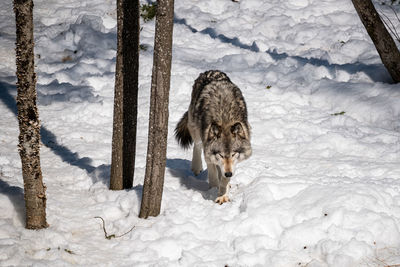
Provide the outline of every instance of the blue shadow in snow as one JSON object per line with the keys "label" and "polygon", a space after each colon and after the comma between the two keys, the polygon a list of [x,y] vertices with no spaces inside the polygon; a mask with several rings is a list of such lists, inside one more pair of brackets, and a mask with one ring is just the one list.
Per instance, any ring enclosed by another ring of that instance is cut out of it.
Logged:
{"label": "blue shadow in snow", "polygon": [[0,194],[6,195],[10,200],[10,201],[14,207],[15,211],[17,212],[19,221],[24,225],[25,221],[25,206],[23,189],[19,187],[10,185],[6,182],[1,179],[2,178],[2,174],[0,172]]}
{"label": "blue shadow in snow", "polygon": [[[95,167],[91,165],[91,159],[86,157],[82,158],[79,158],[78,154],[73,152],[65,146],[58,143],[54,134],[45,127],[41,125],[41,140],[43,144],[51,149],[53,153],[60,157],[63,161],[80,168],[88,172],[89,173],[95,170]],[[17,116],[17,111],[16,100],[10,92],[12,91],[16,91],[16,86],[0,80],[0,99],[15,116]]]}
{"label": "blue shadow in snow", "polygon": [[[319,67],[320,66],[326,67],[329,71],[334,72],[338,70],[344,71],[350,74],[354,74],[358,72],[362,72],[369,76],[374,82],[381,82],[392,83],[393,81],[383,64],[375,64],[369,65],[362,63],[331,64],[328,60],[315,58],[307,58],[299,56],[292,56],[284,52],[280,53],[276,50],[268,50],[264,52],[268,54],[276,61],[284,60],[289,58],[297,61],[302,66],[309,64]],[[236,37],[232,38],[228,37],[223,34],[218,34],[214,29],[209,27],[199,31],[187,23],[186,19],[176,17],[175,15],[174,23],[186,26],[193,33],[200,33],[208,36],[214,39],[217,39],[224,43],[228,43],[234,46],[254,52],[261,52],[255,41],[250,45],[244,44]]]}
{"label": "blue shadow in snow", "polygon": [[234,38],[230,38],[226,36],[223,34],[219,34],[212,28],[208,27],[201,31],[199,31],[187,23],[186,19],[182,19],[178,18],[175,15],[174,19],[174,23],[183,25],[189,28],[192,32],[193,33],[199,33],[207,35],[214,39],[218,39],[222,42],[225,43],[229,43],[240,48],[249,50],[255,52],[260,52],[259,48],[258,47],[254,41],[251,46],[243,43],[236,37]]}
{"label": "blue shadow in snow", "polygon": [[299,64],[303,66],[309,64],[319,67],[320,66],[326,67],[330,71],[342,70],[350,74],[354,74],[358,72],[364,72],[368,76],[375,82],[385,82],[389,83],[393,82],[389,74],[385,68],[382,64],[373,64],[369,65],[362,63],[354,63],[338,64],[330,63],[328,60],[315,58],[306,58],[298,56],[291,56],[286,53],[279,53],[275,50],[269,50],[265,52],[267,53],[276,61],[285,59],[290,58],[296,60]]}
{"label": "blue shadow in snow", "polygon": [[187,160],[179,159],[166,159],[166,166],[171,175],[178,178],[180,183],[188,189],[194,190],[200,192],[203,198],[208,200],[212,200],[216,198],[209,190],[209,185],[207,181],[207,171],[202,171],[196,178],[191,170],[191,161]]}

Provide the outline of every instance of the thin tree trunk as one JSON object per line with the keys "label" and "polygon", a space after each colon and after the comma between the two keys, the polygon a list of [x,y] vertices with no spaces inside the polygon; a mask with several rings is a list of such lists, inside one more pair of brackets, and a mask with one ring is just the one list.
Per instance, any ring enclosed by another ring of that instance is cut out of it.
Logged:
{"label": "thin tree trunk", "polygon": [[22,164],[22,172],[24,184],[24,194],[26,210],[26,228],[31,229],[37,229],[46,228],[48,225],[46,221],[46,202],[45,187],[42,180],[42,175],[40,161],[40,127],[39,116],[36,104],[36,75],[34,71],[34,50],[33,27],[33,0],[14,0],[14,10],[16,18],[16,61],[17,69],[16,73],[17,77],[17,103],[19,127],[20,132],[19,137],[19,152]]}
{"label": "thin tree trunk", "polygon": [[400,52],[397,47],[393,39],[386,28],[375,8],[371,0],[352,0],[354,6],[361,20],[365,27],[377,50],[385,67],[386,67],[392,78],[396,82],[400,82]]}
{"label": "thin tree trunk", "polygon": [[139,35],[140,31],[139,16],[139,0],[117,0],[117,43],[117,54],[115,84],[114,112],[111,171],[110,184],[110,189],[115,190],[127,189],[132,187],[134,174],[135,162],[137,115],[138,82],[139,60]]}
{"label": "thin tree trunk", "polygon": [[174,10],[174,0],[159,0],[157,6],[156,23],[154,53],[152,75],[149,126],[148,148],[147,153],[145,178],[140,212],[139,217],[146,218],[149,216],[156,216],[160,214],[166,159],[167,137],[168,131],[168,109],[170,82],[172,51],[173,20]]}

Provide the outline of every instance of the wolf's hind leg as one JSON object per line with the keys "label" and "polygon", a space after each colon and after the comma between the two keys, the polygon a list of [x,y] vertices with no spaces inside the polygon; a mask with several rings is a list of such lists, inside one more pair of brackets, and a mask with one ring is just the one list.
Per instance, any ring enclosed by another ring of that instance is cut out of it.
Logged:
{"label": "wolf's hind leg", "polygon": [[202,170],[202,161],[201,157],[202,147],[201,143],[195,142],[193,150],[192,164],[191,167],[193,172],[196,176],[199,175]]}
{"label": "wolf's hind leg", "polygon": [[217,166],[215,164],[209,163],[207,161],[208,179],[210,187],[210,188],[214,187],[218,187],[219,183],[218,173]]}
{"label": "wolf's hind leg", "polygon": [[222,175],[220,177],[219,186],[219,190],[218,195],[220,195],[216,198],[215,202],[221,205],[222,204],[226,202],[229,202],[230,200],[228,194],[229,196],[230,183],[229,185],[230,178],[227,178]]}

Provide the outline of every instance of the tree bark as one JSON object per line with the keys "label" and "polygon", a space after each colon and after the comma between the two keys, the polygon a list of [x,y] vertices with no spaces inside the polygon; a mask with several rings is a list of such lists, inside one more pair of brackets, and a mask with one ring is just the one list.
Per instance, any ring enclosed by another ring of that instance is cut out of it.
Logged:
{"label": "tree bark", "polygon": [[400,81],[400,52],[397,47],[393,39],[388,31],[385,26],[376,10],[371,0],[352,0],[354,6],[361,20],[365,27],[377,50],[383,63],[387,69],[390,74],[392,78],[396,83]]}
{"label": "tree bark", "polygon": [[132,187],[134,174],[135,162],[137,115],[138,82],[139,60],[139,35],[140,31],[139,16],[139,0],[117,0],[117,51],[115,85],[114,108],[112,147],[112,157],[110,183],[110,189],[115,190],[127,189]]}
{"label": "tree bark", "polygon": [[139,217],[144,218],[151,216],[156,216],[160,214],[162,196],[166,161],[167,137],[168,131],[168,109],[170,82],[172,51],[173,21],[174,9],[174,0],[159,0],[157,5],[155,39],[154,52],[152,75],[149,123],[148,146],[146,164],[146,168],[141,206]]}
{"label": "tree bark", "polygon": [[45,187],[42,180],[42,175],[40,161],[40,125],[39,116],[36,104],[36,75],[34,71],[34,50],[33,27],[33,0],[14,0],[14,10],[16,18],[16,46],[17,104],[19,128],[20,132],[19,137],[19,153],[21,158],[23,179],[24,183],[24,195],[26,211],[26,228],[31,229],[39,229],[48,227],[46,220],[46,202]]}

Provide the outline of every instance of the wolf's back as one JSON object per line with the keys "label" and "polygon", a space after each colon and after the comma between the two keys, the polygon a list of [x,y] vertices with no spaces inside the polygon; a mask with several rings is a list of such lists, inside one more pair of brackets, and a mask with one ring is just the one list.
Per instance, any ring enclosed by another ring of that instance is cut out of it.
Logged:
{"label": "wolf's back", "polygon": [[250,131],[247,119],[247,109],[245,101],[240,89],[236,85],[232,83],[228,76],[224,72],[212,70],[202,73],[196,80],[193,87],[192,98],[190,108],[190,119],[198,125],[201,130],[202,136],[204,141],[208,133],[209,128],[213,123],[223,128],[233,125],[237,122],[241,122],[244,128],[246,128],[246,133]]}
{"label": "wolf's back", "polygon": [[205,87],[212,82],[217,81],[224,81],[231,82],[228,76],[223,72],[216,70],[210,70],[200,74],[198,78],[196,79],[194,83],[193,88],[191,99],[192,101],[196,101],[201,93],[204,87]]}

